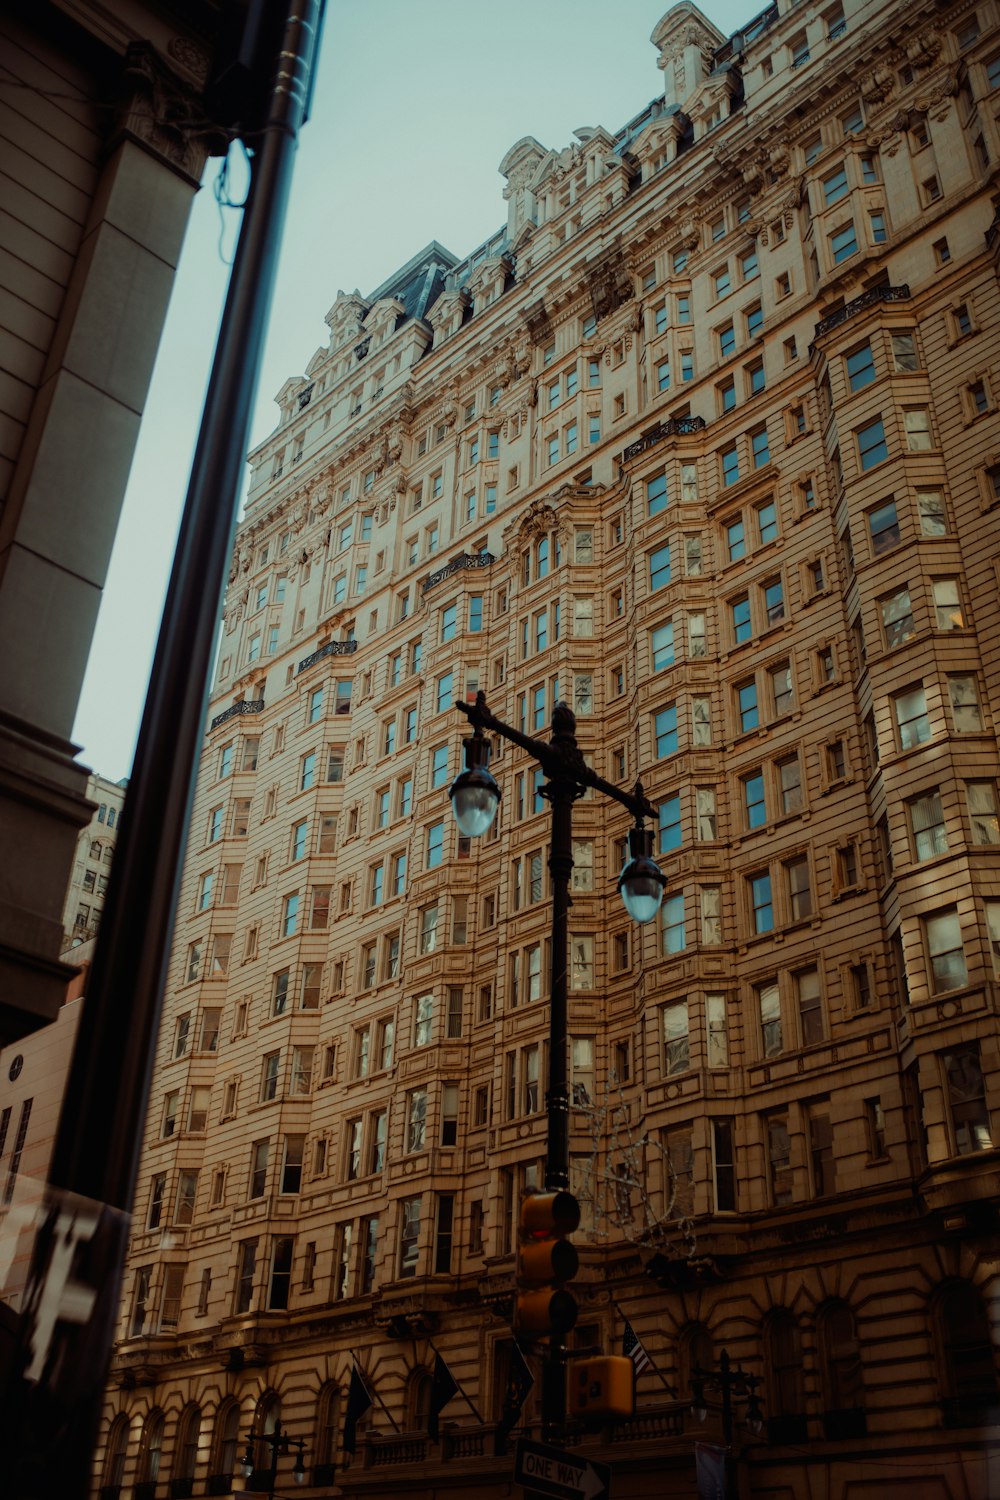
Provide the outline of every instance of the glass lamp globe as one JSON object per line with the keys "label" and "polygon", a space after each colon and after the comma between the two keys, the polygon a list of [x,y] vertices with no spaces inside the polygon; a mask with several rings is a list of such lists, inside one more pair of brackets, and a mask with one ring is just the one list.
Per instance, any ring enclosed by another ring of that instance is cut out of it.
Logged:
{"label": "glass lamp globe", "polygon": [[625,865],[618,880],[618,886],[627,912],[637,924],[648,923],[656,917],[662,902],[666,878],[652,857],[652,831],[637,827],[629,831],[629,853],[631,857]]}
{"label": "glass lamp globe", "polygon": [[478,837],[485,833],[492,823],[499,806],[501,794],[500,789],[492,775],[484,766],[474,766],[460,773],[449,789],[449,795],[456,821],[462,834],[468,837]]}

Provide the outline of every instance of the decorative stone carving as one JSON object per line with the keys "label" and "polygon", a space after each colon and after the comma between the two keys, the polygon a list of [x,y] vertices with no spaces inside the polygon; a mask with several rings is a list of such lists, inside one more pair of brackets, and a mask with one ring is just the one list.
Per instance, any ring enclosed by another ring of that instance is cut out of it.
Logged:
{"label": "decorative stone carving", "polygon": [[608,315],[625,302],[633,298],[635,293],[627,259],[619,245],[600,261],[587,267],[585,272],[590,292],[595,317],[599,319]]}
{"label": "decorative stone carving", "polygon": [[940,33],[936,28],[928,27],[915,36],[909,38],[904,45],[905,56],[910,65],[917,69],[925,69],[932,66],[941,50],[942,40]]}
{"label": "decorative stone carving", "polygon": [[197,185],[206,155],[223,153],[228,143],[221,132],[213,141],[202,125],[196,134],[189,122],[203,118],[204,108],[194,91],[185,87],[174,73],[167,68],[148,42],[132,42],[127,48],[123,70],[123,103],[117,124],[120,131],[135,138],[173,167],[186,175]]}
{"label": "decorative stone carving", "polygon": [[890,98],[895,88],[896,78],[894,70],[887,65],[881,63],[861,78],[860,90],[864,103],[869,110],[877,108]]}
{"label": "decorative stone carving", "polygon": [[325,320],[330,330],[332,349],[357,339],[362,330],[366,313],[369,305],[357,289],[349,294],[338,288],[335,302],[326,315]]}

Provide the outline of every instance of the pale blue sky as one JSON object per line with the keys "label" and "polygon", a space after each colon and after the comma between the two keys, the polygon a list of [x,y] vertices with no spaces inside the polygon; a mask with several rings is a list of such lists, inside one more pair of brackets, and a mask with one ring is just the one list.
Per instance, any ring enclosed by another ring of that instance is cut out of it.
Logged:
{"label": "pale blue sky", "polygon": [[[329,0],[312,118],[302,135],[252,433],[259,442],[275,424],[274,396],[288,376],[300,374],[327,334],[323,319],[339,288],[369,292],[433,238],[462,257],[506,221],[498,163],[515,140],[530,134],[547,147],[562,148],[582,125],[617,129],[663,90],[650,33],[668,7],[659,0],[532,0]],[[75,729],[84,762],[114,780],[129,772],[228,272],[219,257],[220,217],[211,189],[220,164],[212,161],[196,201],[148,401]],[[752,18],[761,4],[714,0],[703,11],[726,35]],[[231,255],[238,215],[228,210],[223,238]]]}

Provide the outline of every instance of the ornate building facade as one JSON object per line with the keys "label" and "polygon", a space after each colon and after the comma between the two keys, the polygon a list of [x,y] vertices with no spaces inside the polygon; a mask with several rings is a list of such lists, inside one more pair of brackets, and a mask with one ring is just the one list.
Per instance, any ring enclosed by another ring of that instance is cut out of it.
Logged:
{"label": "ornate building facade", "polygon": [[[580,1437],[580,1451],[611,1463],[619,1495],[692,1494],[695,1438],[719,1436],[717,1409],[700,1428],[689,1413],[691,1370],[728,1354],[761,1380],[764,1432],[736,1431],[741,1493],[772,1497],[987,1496],[1000,1492],[993,1316],[998,1239],[1000,887],[996,706],[1000,699],[1000,456],[996,186],[1000,44],[996,4],[780,4],[728,39],[688,2],[671,9],[654,31],[665,91],[622,130],[585,129],[562,151],[522,138],[503,159],[508,223],[463,262],[433,243],[370,295],[337,293],[323,346],[279,394],[280,426],[257,450],[226,606],[149,1113],[99,1481],[107,1497],[228,1494],[248,1434],[281,1424],[306,1444],[307,1494],[511,1494],[511,1461],[494,1452],[509,1368],[517,1206],[545,1157],[547,820],[530,760],[507,745],[493,762],[505,796],[496,832],[472,845],[459,838],[447,802],[465,724],[453,701],[482,689],[495,713],[535,734],[565,698],[594,769],[654,801],[667,896],[656,928],[631,929],[613,891],[627,828],[617,807],[585,797],[575,808],[570,1012],[573,1182],[584,1204],[577,1343],[617,1353],[627,1318],[653,1362],[638,1378],[636,1418]],[[355,1362],[375,1398],[351,1456],[342,1446],[346,1393]],[[462,1386],[431,1438],[426,1417],[436,1350]],[[535,1391],[520,1420],[537,1434]]]}

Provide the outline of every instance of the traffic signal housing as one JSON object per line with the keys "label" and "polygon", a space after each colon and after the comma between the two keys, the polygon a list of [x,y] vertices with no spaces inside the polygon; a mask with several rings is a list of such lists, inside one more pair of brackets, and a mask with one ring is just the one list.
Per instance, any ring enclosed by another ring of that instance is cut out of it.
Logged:
{"label": "traffic signal housing", "polygon": [[577,1199],[567,1191],[532,1193],[523,1200],[520,1208],[518,1259],[518,1289],[515,1301],[514,1324],[516,1330],[529,1337],[566,1333],[576,1324],[578,1311],[576,1300],[564,1285],[576,1275],[579,1264],[578,1252],[566,1237],[579,1227],[580,1209]]}
{"label": "traffic signal housing", "polygon": [[634,1414],[634,1364],[627,1356],[599,1356],[569,1361],[568,1404],[570,1414],[585,1419],[604,1417],[631,1418]]}

